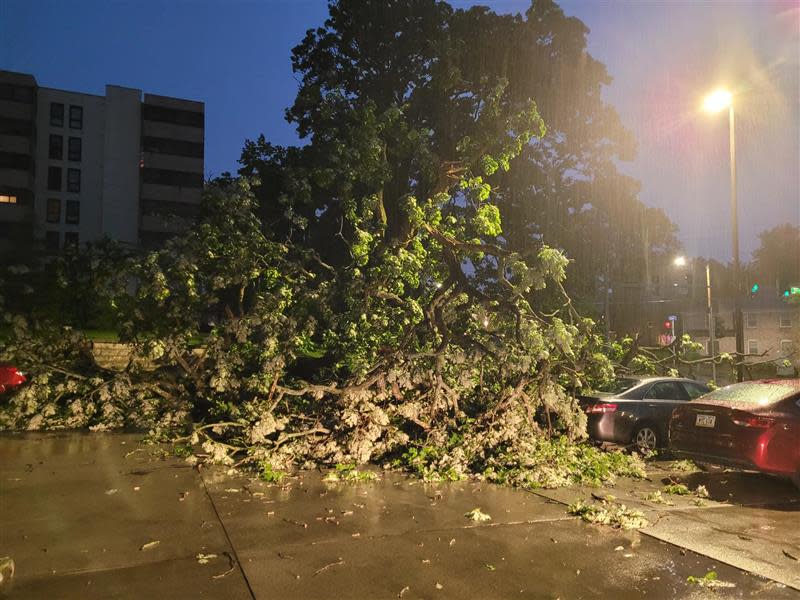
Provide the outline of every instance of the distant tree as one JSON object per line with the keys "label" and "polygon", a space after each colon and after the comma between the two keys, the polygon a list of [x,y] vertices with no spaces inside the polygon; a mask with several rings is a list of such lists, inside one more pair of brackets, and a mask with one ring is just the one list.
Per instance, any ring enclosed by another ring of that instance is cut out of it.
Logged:
{"label": "distant tree", "polygon": [[753,252],[753,261],[749,269],[751,277],[765,285],[776,286],[780,291],[793,285],[800,285],[800,227],[786,223],[765,231],[759,234],[761,245]]}

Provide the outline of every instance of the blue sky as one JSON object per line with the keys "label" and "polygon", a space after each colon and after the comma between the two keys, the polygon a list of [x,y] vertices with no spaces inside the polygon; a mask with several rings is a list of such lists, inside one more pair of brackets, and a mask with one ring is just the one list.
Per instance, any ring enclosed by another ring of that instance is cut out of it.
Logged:
{"label": "blue sky", "polygon": [[[800,225],[800,39],[800,3],[796,0],[629,2],[609,0],[566,0],[561,4],[567,14],[576,16],[589,26],[589,52],[606,64],[614,81],[605,94],[640,141],[637,159],[622,169],[641,180],[643,202],[663,208],[680,227],[679,235],[688,253],[730,260],[727,120],[721,116],[710,118],[697,110],[702,92],[724,82],[737,92],[737,141],[742,259],[758,246],[757,233],[786,221]],[[136,1],[96,0],[1,0],[0,5],[0,68],[34,73],[40,85],[102,94],[106,83],[138,88],[154,93],[203,100],[206,104],[206,169],[208,176],[234,169],[244,140],[263,133],[273,143],[288,144],[297,140],[292,127],[283,120],[283,111],[293,100],[297,85],[290,67],[290,49],[301,40],[306,29],[322,23],[327,13],[325,0],[140,0]],[[498,12],[524,12],[530,2],[526,0],[482,1]],[[459,8],[473,3],[465,0],[454,2]]]}

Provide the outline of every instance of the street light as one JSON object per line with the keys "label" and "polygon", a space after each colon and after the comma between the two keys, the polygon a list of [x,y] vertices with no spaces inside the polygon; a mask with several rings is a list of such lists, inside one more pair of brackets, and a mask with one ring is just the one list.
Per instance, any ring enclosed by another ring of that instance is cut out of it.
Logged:
{"label": "street light", "polygon": [[743,374],[742,357],[744,353],[743,326],[740,298],[740,279],[741,281],[739,254],[738,213],[736,189],[735,131],[734,122],[734,107],[732,93],[723,89],[718,89],[706,96],[703,103],[703,109],[710,113],[717,113],[727,108],[729,113],[730,167],[731,182],[730,182],[733,260],[734,264],[734,308],[733,321],[736,343],[737,362],[736,377],[738,382],[743,381]]}

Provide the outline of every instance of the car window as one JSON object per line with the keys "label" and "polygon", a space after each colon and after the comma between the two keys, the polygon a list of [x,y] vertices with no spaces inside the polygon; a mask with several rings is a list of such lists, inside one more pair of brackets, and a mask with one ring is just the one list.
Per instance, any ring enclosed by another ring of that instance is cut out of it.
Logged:
{"label": "car window", "polygon": [[693,400],[709,392],[709,388],[705,386],[699,384],[684,382],[682,384],[688,395],[689,399]]}
{"label": "car window", "polygon": [[629,378],[619,378],[598,387],[597,391],[615,394],[620,394],[631,389],[640,383],[640,380]]}
{"label": "car window", "polygon": [[645,399],[681,400],[687,400],[688,398],[682,387],[677,382],[660,382],[652,385],[645,395]]}

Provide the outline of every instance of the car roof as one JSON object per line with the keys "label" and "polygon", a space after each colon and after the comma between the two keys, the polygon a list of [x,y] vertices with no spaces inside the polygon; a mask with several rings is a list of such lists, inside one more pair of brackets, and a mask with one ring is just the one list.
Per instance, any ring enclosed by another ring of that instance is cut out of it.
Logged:
{"label": "car roof", "polygon": [[697,383],[702,385],[706,385],[702,382],[684,377],[658,376],[640,375],[627,375],[619,377],[619,379],[630,379],[637,380],[639,384],[656,382],[659,381],[669,381],[682,382]]}
{"label": "car roof", "polygon": [[[800,378],[770,378],[768,379],[762,379],[739,382],[737,383],[750,384],[773,384],[786,385],[800,389]],[[737,385],[735,383],[729,385]]]}

